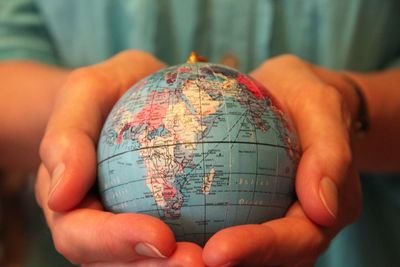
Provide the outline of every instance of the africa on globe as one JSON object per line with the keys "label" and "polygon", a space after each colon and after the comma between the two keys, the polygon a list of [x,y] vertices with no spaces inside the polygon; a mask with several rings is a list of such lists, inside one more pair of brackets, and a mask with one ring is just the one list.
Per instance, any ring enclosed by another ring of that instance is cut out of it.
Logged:
{"label": "africa on globe", "polygon": [[98,144],[98,185],[104,208],[115,213],[130,212],[146,214],[160,218],[172,229],[178,241],[190,241],[202,245],[217,231],[235,225],[260,223],[283,216],[295,199],[294,182],[299,156],[295,132],[267,89],[248,76],[228,67],[212,63],[198,62],[192,57],[188,63],[166,68],[140,81],[125,93],[112,109],[103,127]]}

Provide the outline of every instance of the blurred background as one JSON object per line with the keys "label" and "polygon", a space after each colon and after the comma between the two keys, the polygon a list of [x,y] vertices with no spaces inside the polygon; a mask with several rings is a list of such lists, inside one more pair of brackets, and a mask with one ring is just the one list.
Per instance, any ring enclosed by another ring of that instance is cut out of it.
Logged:
{"label": "blurred background", "polygon": [[[22,172],[3,172],[0,173],[0,267],[18,267],[22,266],[35,267],[43,267],[52,266],[51,263],[57,262],[57,267],[62,267],[73,266],[54,250],[52,243],[51,236],[39,207],[36,203],[33,191],[34,181],[34,174],[30,174]],[[25,186],[28,179],[29,187]]]}

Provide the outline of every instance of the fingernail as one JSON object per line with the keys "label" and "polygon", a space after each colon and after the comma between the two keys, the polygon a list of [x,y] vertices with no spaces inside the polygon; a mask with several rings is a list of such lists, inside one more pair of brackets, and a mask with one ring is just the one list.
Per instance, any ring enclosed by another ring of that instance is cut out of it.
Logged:
{"label": "fingernail", "polygon": [[320,182],[320,186],[319,193],[321,200],[323,204],[332,217],[336,219],[338,207],[338,193],[337,188],[334,182],[328,177],[323,177]]}
{"label": "fingernail", "polygon": [[148,243],[138,243],[134,248],[137,254],[143,256],[155,258],[167,258],[167,257],[160,253],[160,252],[157,248],[152,245]]}
{"label": "fingernail", "polygon": [[51,176],[51,181],[50,194],[49,193],[50,199],[56,189],[61,180],[62,177],[64,173],[65,168],[65,164],[61,163],[58,165],[57,165],[53,172]]}

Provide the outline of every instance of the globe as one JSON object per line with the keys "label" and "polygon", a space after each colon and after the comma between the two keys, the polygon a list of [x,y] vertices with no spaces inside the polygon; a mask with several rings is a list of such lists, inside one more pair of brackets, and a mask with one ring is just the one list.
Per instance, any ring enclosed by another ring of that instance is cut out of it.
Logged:
{"label": "globe", "polygon": [[274,99],[266,89],[251,78],[233,69],[217,64],[198,62],[168,67],[140,81],[125,93],[112,109],[102,129],[98,145],[98,186],[105,209],[116,213],[127,212],[147,214],[159,218],[169,225],[178,241],[190,241],[202,245],[215,233],[224,228],[236,225],[260,223],[283,216],[295,198],[294,181],[299,155],[295,132]]}

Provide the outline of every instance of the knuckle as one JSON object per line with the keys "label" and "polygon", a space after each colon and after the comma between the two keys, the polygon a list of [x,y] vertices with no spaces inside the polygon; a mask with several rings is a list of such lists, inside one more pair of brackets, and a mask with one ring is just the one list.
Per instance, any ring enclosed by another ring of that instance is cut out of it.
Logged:
{"label": "knuckle", "polygon": [[332,111],[339,112],[343,111],[342,104],[343,106],[343,101],[342,97],[334,87],[327,85],[319,83],[314,83],[313,86],[303,87],[305,86],[300,86],[296,87],[295,93],[291,96],[289,104],[295,110],[305,110],[308,112],[318,112],[324,114],[332,114]]}
{"label": "knuckle", "polygon": [[47,162],[52,159],[55,158],[56,154],[63,150],[62,149],[63,147],[67,147],[69,146],[66,141],[68,140],[65,136],[65,132],[52,132],[50,131],[45,134],[39,148],[39,154],[41,161],[46,163]]}
{"label": "knuckle", "polygon": [[71,73],[68,78],[69,81],[78,81],[91,79],[97,75],[96,72],[96,70],[92,67],[81,67],[83,68],[79,68],[71,72]]}
{"label": "knuckle", "polygon": [[42,161],[45,161],[51,154],[52,148],[54,144],[55,138],[57,136],[50,134],[52,133],[46,133],[41,142],[39,149],[39,155]]}
{"label": "knuckle", "polygon": [[117,54],[117,56],[126,57],[131,57],[139,60],[148,61],[157,61],[159,60],[150,53],[142,50],[132,49],[130,50],[126,50],[121,52]]}
{"label": "knuckle", "polygon": [[293,54],[285,54],[278,57],[282,59],[280,60],[284,60],[290,62],[298,62],[302,61],[299,57]]}
{"label": "knuckle", "polygon": [[63,256],[69,261],[73,264],[77,264],[81,263],[81,262],[78,256],[75,252],[71,250],[71,248],[66,241],[66,240],[63,233],[58,230],[57,230],[52,233],[52,234],[54,246],[56,251]]}
{"label": "knuckle", "polygon": [[334,110],[336,110],[340,117],[339,120],[341,122],[345,129],[347,134],[350,127],[351,121],[351,116],[350,112],[347,107],[343,96],[335,87],[329,86],[325,86],[325,87],[322,93],[325,100],[326,101],[321,103],[326,103],[326,105],[331,107]]}
{"label": "knuckle", "polygon": [[42,190],[40,180],[46,171],[44,166],[42,165],[44,164],[40,164],[40,165],[37,172],[37,176],[35,180],[34,189],[35,187],[34,193],[36,201],[40,208],[44,207],[43,206],[44,200],[42,199],[42,195],[39,193],[43,191]]}
{"label": "knuckle", "polygon": [[71,88],[85,90],[90,90],[90,88],[96,88],[107,82],[108,82],[106,75],[100,71],[94,66],[91,66],[87,67],[83,67],[75,70],[71,72],[67,79],[65,88],[69,88],[67,89],[69,90],[73,89]]}
{"label": "knuckle", "polygon": [[305,64],[305,61],[299,57],[293,54],[285,54],[275,57],[275,60],[290,65],[294,66],[303,65]]}

